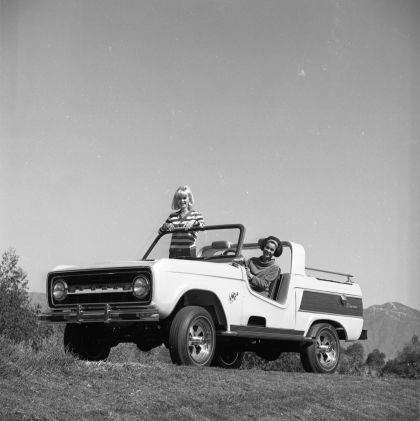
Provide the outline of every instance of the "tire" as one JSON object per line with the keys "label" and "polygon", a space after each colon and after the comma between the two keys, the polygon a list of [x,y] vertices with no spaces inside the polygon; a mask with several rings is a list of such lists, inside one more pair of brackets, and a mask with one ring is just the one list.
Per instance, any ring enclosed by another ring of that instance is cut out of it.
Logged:
{"label": "tire", "polygon": [[196,306],[188,306],[181,309],[176,315],[171,325],[169,335],[169,349],[172,362],[179,365],[209,366],[213,358],[216,346],[216,337],[214,323],[211,316],[204,308]]}
{"label": "tire", "polygon": [[300,356],[303,367],[307,372],[330,374],[335,372],[339,363],[340,357],[340,345],[338,335],[335,329],[332,325],[326,323],[314,324],[310,330],[309,334],[314,340],[312,343],[303,347],[300,352]]}
{"label": "tire", "polygon": [[109,355],[111,346],[105,342],[101,340],[99,335],[96,329],[87,325],[67,324],[65,328],[64,337],[64,347],[66,352],[69,351],[82,360],[95,361],[105,360]]}
{"label": "tire", "polygon": [[240,367],[243,361],[244,356],[244,352],[235,351],[235,350],[225,347],[226,348],[217,349],[212,362],[212,366],[220,367],[227,369],[236,369]]}

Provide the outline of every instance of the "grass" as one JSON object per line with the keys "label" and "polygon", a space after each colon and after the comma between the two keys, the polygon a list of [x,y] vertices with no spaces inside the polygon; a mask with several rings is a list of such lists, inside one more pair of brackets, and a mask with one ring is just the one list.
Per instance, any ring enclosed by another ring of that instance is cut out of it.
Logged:
{"label": "grass", "polygon": [[351,420],[419,420],[419,381],[393,378],[372,378],[341,375],[323,375],[256,370],[226,370],[215,368],[180,367],[172,365],[163,349],[157,349],[150,353],[140,353],[135,346],[124,344],[112,349],[109,361],[96,363],[80,361],[63,352],[61,339],[54,336],[45,342],[38,352],[34,352],[25,344],[16,345],[0,337],[0,420],[157,420]]}

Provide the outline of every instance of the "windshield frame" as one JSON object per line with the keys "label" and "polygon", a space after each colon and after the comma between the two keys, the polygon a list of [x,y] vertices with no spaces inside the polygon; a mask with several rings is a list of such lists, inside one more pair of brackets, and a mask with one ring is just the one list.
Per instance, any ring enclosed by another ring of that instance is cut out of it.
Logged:
{"label": "windshield frame", "polygon": [[[223,224],[221,225],[209,225],[202,227],[191,228],[189,231],[206,231],[226,229],[239,229],[239,235],[238,242],[235,255],[230,257],[231,259],[236,258],[240,256],[244,240],[245,234],[245,227],[241,224]],[[165,232],[159,233],[155,239],[147,250],[143,256],[141,260],[148,260],[148,256],[152,251],[155,246],[162,237],[176,231],[183,231],[182,227],[181,229],[177,229],[171,232]],[[201,261],[206,260],[217,260],[214,256],[213,258],[201,259],[203,258],[187,258],[187,260]]]}

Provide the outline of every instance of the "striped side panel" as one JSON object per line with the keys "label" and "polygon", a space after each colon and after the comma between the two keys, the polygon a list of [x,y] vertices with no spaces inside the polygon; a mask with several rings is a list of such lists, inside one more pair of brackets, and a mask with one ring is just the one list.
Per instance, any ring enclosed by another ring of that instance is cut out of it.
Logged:
{"label": "striped side panel", "polygon": [[363,317],[363,308],[362,299],[357,297],[348,297],[344,295],[340,295],[309,291],[304,291],[299,311],[303,312],[320,313],[325,313],[346,316],[359,317]]}

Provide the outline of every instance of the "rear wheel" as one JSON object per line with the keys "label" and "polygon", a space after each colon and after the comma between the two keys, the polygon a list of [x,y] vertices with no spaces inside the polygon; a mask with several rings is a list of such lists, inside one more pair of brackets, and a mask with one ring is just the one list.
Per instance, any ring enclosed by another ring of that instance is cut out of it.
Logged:
{"label": "rear wheel", "polygon": [[209,366],[212,361],[214,355],[216,344],[216,337],[214,323],[211,316],[204,308],[196,306],[189,306],[181,309],[176,315],[171,325],[169,335],[169,349],[172,362],[181,365]]}
{"label": "rear wheel", "polygon": [[67,324],[65,328],[64,337],[64,344],[65,350],[74,354],[79,358],[84,360],[95,361],[105,360],[109,355],[111,346],[109,344],[102,340],[98,332],[94,327],[87,325]]}
{"label": "rear wheel", "polygon": [[325,323],[321,323],[313,326],[308,334],[315,340],[312,343],[303,347],[300,352],[301,362],[306,372],[327,373],[332,373],[336,371],[340,358],[340,345],[338,336],[336,330],[332,325]]}
{"label": "rear wheel", "polygon": [[223,368],[230,369],[239,368],[243,362],[244,352],[236,351],[228,347],[223,347],[216,350],[213,360],[212,365]]}

